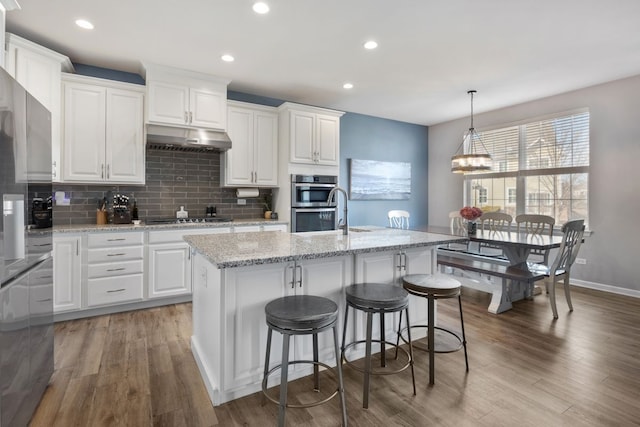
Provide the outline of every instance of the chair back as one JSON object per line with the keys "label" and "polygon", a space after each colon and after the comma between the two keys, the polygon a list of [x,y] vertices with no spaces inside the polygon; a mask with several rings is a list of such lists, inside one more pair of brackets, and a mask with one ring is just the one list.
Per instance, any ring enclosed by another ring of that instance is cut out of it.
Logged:
{"label": "chair back", "polygon": [[495,231],[510,231],[510,226],[513,219],[512,216],[506,213],[496,212],[485,212],[479,219],[482,230]]}
{"label": "chair back", "polygon": [[[555,224],[555,219],[551,216],[535,214],[523,214],[516,216],[515,220],[518,233],[525,233],[537,235],[548,235],[549,237],[553,236],[553,228]],[[532,249],[530,253],[532,255],[542,256],[541,262],[546,265],[548,265],[548,261],[550,250]]]}
{"label": "chair back", "polygon": [[451,211],[449,214],[450,224],[451,231],[454,232],[465,229],[465,225],[464,220],[461,215],[459,211]]}
{"label": "chair back", "polygon": [[402,210],[389,210],[388,213],[389,224],[391,228],[409,229],[409,221],[410,215],[408,211]]}
{"label": "chair back", "polygon": [[563,238],[557,255],[549,270],[549,275],[552,276],[564,272],[568,274],[570,273],[570,269],[577,257],[583,238],[585,228],[584,224],[584,220],[573,220],[564,224],[562,228],[563,234]]}
{"label": "chair back", "polygon": [[547,234],[551,237],[553,234],[553,228],[555,224],[555,220],[552,216],[533,214],[523,214],[516,216],[515,220],[517,228],[517,232],[521,232],[525,233],[543,235]]}

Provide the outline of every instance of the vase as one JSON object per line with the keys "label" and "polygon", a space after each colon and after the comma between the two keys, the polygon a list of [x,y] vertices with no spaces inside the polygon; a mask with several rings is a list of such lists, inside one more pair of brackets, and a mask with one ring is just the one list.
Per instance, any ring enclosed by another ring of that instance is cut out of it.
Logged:
{"label": "vase", "polygon": [[467,231],[469,235],[475,235],[477,230],[477,225],[475,221],[468,221],[467,224]]}

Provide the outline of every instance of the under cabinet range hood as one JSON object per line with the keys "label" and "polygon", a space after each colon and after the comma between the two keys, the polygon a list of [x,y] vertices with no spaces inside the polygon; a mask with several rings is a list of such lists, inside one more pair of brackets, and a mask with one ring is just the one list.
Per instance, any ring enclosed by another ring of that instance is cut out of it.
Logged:
{"label": "under cabinet range hood", "polygon": [[154,124],[147,124],[147,145],[149,148],[175,151],[225,151],[230,149],[232,144],[230,139],[226,132],[210,130],[174,127]]}

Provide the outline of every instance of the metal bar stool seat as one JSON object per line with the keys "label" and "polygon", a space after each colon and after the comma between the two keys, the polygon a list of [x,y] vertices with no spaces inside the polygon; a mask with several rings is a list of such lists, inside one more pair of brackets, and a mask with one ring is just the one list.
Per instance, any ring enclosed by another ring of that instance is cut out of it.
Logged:
{"label": "metal bar stool seat", "polygon": [[[395,343],[386,341],[384,334],[385,329],[384,322],[384,314],[389,313],[406,311],[406,324],[410,326],[408,306],[409,302],[408,292],[397,286],[387,284],[369,283],[351,285],[345,289],[347,306],[346,304],[342,342],[342,360],[354,369],[364,373],[363,398],[363,408],[368,408],[368,401],[370,386],[370,375],[387,375],[401,372],[410,367],[412,375],[413,394],[416,395],[415,379],[410,329],[408,335],[409,352]],[[396,359],[398,354],[397,349],[403,350],[407,358],[407,363],[398,369],[372,370],[371,351],[372,342],[380,344],[381,367],[386,367],[385,345],[396,347]],[[366,312],[367,323],[365,340],[359,340],[346,344],[346,335],[348,319],[349,307]],[[365,365],[364,369],[353,364],[346,356],[346,351],[354,345],[365,343]],[[372,320],[375,313],[379,313],[380,321],[380,339],[372,339]]]}
{"label": "metal bar stool seat", "polygon": [[[298,295],[279,298],[268,303],[265,307],[266,320],[268,327],[268,332],[262,389],[264,397],[279,405],[278,426],[285,426],[285,420],[286,408],[305,408],[319,405],[327,402],[337,395],[340,396],[342,411],[342,424],[347,427],[347,419],[343,380],[337,330],[338,308],[337,304],[328,298],[306,295]],[[333,332],[334,345],[338,386],[334,392],[326,398],[305,404],[288,404],[287,400],[288,372],[288,366],[294,364],[313,364],[314,374],[314,390],[319,391],[319,365],[331,371],[331,366],[318,360],[318,334],[331,328]],[[313,360],[297,360],[289,361],[289,355],[290,339],[292,335],[313,335]],[[273,330],[283,334],[282,363],[269,370],[272,334]],[[267,393],[268,377],[279,369],[281,370],[279,401]]]}
{"label": "metal bar stool seat", "polygon": [[[435,353],[448,353],[464,349],[466,371],[469,371],[467,351],[467,345],[465,333],[461,300],[461,283],[452,277],[444,274],[412,274],[403,277],[403,288],[409,293],[416,296],[426,298],[428,302],[428,325],[413,325],[400,330],[398,337],[407,343],[401,332],[408,331],[412,328],[427,328],[427,348],[414,344],[417,349],[429,352],[429,384],[434,384],[435,370],[434,366],[435,358]],[[462,337],[448,329],[435,326],[435,300],[458,297]],[[455,339],[456,345],[452,347],[439,346],[435,339],[436,331],[441,331],[447,336],[451,336]]]}

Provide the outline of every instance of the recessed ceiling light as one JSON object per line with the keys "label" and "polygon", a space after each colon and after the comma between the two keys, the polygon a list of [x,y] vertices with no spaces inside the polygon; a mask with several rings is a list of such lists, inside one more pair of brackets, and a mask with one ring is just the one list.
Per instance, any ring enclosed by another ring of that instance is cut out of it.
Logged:
{"label": "recessed ceiling light", "polygon": [[84,19],[77,19],[75,22],[77,26],[78,26],[84,29],[88,29],[89,30],[94,29],[94,25],[90,22]]}
{"label": "recessed ceiling light", "polygon": [[257,2],[253,4],[253,11],[259,14],[265,14],[269,12],[269,7],[266,3],[262,2]]}
{"label": "recessed ceiling light", "polygon": [[345,83],[344,85],[343,83],[343,88],[346,89],[351,89],[355,86],[351,83]]}
{"label": "recessed ceiling light", "polygon": [[221,56],[221,59],[226,62],[233,62],[235,59],[232,55],[226,54]]}
{"label": "recessed ceiling light", "polygon": [[371,40],[364,43],[364,48],[370,50],[374,49],[378,47],[378,43],[372,40]]}

